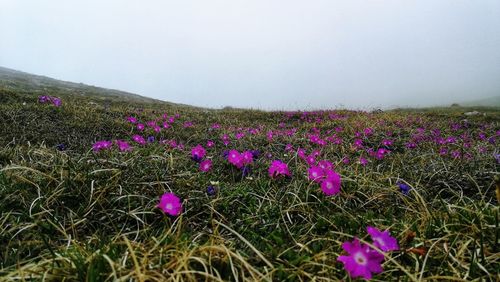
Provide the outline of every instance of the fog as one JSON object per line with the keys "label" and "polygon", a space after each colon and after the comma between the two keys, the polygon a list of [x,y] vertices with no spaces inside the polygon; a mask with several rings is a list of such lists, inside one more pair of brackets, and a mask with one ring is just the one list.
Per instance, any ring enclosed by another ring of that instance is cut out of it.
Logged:
{"label": "fog", "polygon": [[357,0],[335,1],[331,0],[317,1],[230,0],[136,1],[0,0],[0,66],[60,79],[127,91],[167,101],[216,108],[227,106],[266,109],[290,109],[359,108],[442,105],[500,95],[500,0],[464,1],[457,0],[379,1]]}

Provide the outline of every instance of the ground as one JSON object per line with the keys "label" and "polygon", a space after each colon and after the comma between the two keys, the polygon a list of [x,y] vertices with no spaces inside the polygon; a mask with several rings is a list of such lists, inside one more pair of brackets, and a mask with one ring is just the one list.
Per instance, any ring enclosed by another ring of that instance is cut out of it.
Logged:
{"label": "ground", "polygon": [[[112,100],[102,107],[102,101],[62,95],[62,105],[57,107],[50,103],[39,103],[38,94],[3,92],[0,105],[0,280],[38,280],[103,281],[107,280],[178,281],[334,281],[351,279],[338,257],[346,254],[341,245],[356,238],[369,245],[368,225],[387,231],[398,241],[399,250],[384,253],[370,245],[384,255],[383,272],[373,274],[373,280],[389,281],[450,280],[499,280],[500,252],[499,210],[495,192],[499,174],[500,110],[480,108],[481,115],[465,117],[463,113],[472,110],[458,107],[420,110],[410,109],[371,113],[359,111],[268,112],[232,109],[206,110],[174,105]],[[315,181],[308,179],[308,169],[321,160],[330,161],[341,178],[340,193],[327,196]],[[179,215],[169,215],[158,207],[162,194],[173,192],[183,203]],[[240,169],[228,160],[227,151],[253,151],[252,160]],[[204,159],[213,161],[211,169],[203,173],[192,155],[192,149],[198,145],[205,149]],[[269,167],[275,159],[287,163],[291,176],[269,175]],[[120,151],[115,140],[124,140],[132,149]],[[96,141],[111,141],[111,148],[96,147]],[[144,137],[145,145],[133,140],[134,134]],[[137,130],[137,122],[146,125],[144,130]]]}

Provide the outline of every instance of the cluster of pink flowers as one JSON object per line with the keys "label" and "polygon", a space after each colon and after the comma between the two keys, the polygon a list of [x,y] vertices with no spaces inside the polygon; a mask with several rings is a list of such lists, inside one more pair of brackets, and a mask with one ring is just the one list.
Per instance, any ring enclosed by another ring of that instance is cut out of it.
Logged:
{"label": "cluster of pink flowers", "polygon": [[94,143],[92,147],[94,152],[98,152],[102,150],[107,150],[112,148],[114,142],[118,147],[119,151],[131,151],[132,147],[125,141],[121,140],[117,140],[113,141],[102,140],[103,141],[98,141]]}
{"label": "cluster of pink flowers", "polygon": [[321,189],[325,195],[329,196],[338,194],[340,192],[341,182],[341,178],[339,174],[335,171],[333,165],[329,160],[323,160],[319,162],[318,161],[318,165],[313,165],[309,167],[308,172],[309,179],[316,182],[320,184]]}
{"label": "cluster of pink flowers", "polygon": [[[384,255],[378,250],[373,249],[369,245],[361,243],[356,237],[352,242],[344,242],[342,245],[343,250],[348,254],[339,256],[337,260],[343,263],[346,270],[352,278],[361,277],[368,280],[372,278],[373,273],[381,273],[383,270],[381,265],[384,260]],[[368,226],[367,231],[371,237],[373,242],[373,245],[383,252],[398,251],[399,247],[396,239],[390,235],[389,230],[381,231],[374,227]]]}
{"label": "cluster of pink flowers", "polygon": [[39,96],[38,99],[39,103],[45,104],[46,103],[50,103],[57,107],[59,107],[62,105],[62,101],[60,98],[53,96],[41,95],[43,96]]}
{"label": "cluster of pink flowers", "polygon": [[203,160],[206,155],[206,149],[202,146],[199,144],[191,149],[191,159],[199,163],[199,169],[203,172],[208,172],[212,167],[212,160],[208,159]]}
{"label": "cluster of pink flowers", "polygon": [[233,149],[228,152],[228,157],[227,155],[228,162],[240,169],[247,165],[249,165],[253,163],[254,154],[250,151],[246,151],[242,153],[238,151]]}

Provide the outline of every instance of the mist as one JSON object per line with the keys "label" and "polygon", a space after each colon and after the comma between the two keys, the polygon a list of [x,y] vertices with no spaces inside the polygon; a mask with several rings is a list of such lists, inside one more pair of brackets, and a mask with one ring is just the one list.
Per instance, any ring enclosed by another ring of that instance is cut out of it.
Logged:
{"label": "mist", "polygon": [[362,108],[445,105],[500,95],[500,0],[469,1],[452,0],[434,1],[331,1],[242,1],[238,0],[224,1],[61,1],[0,0],[0,66],[65,80],[127,91],[171,102],[214,108],[227,106],[249,108],[289,110],[293,109]]}

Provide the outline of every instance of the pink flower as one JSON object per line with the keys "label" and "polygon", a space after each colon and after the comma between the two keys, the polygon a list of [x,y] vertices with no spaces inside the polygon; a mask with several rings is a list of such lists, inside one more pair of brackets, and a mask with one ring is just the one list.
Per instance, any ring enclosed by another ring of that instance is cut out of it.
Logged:
{"label": "pink flower", "polygon": [[243,156],[236,150],[232,149],[234,150],[230,150],[228,154],[228,161],[232,164],[236,166],[237,168],[241,168],[244,164]]}
{"label": "pink flower", "polygon": [[134,124],[138,121],[137,120],[135,117],[131,116],[130,115],[127,119],[127,121],[133,124]]}
{"label": "pink flower", "polygon": [[205,160],[201,162],[199,168],[200,166],[200,170],[204,172],[208,172],[212,167],[212,161],[210,160]]}
{"label": "pink flower", "polygon": [[318,166],[324,170],[330,170],[334,168],[334,166],[330,161],[326,160],[321,160],[320,162],[319,160]]}
{"label": "pink flower", "polygon": [[208,140],[206,146],[210,148],[214,146],[215,144],[212,140]]}
{"label": "pink flower", "polygon": [[368,160],[366,158],[362,157],[359,158],[359,162],[362,166],[366,166],[368,164]]}
{"label": "pink flower", "polygon": [[191,153],[193,161],[194,160],[198,162],[200,162],[206,154],[206,150],[200,145],[198,144],[196,147],[192,148]]}
{"label": "pink flower", "polygon": [[271,164],[268,171],[269,175],[271,178],[275,178],[281,175],[286,176],[291,176],[290,172],[289,171],[288,166],[287,164],[282,162],[279,160],[274,160]]}
{"label": "pink flower", "polygon": [[161,196],[160,201],[160,202],[157,207],[161,209],[166,213],[170,215],[175,216],[179,215],[182,209],[182,205],[180,199],[173,193],[166,193]]}
{"label": "pink flower", "polygon": [[115,141],[120,151],[131,151],[132,149],[132,147],[125,141],[121,140],[117,140]]}
{"label": "pink flower", "polygon": [[252,152],[248,151],[245,151],[245,152],[241,154],[243,162],[244,165],[251,164],[253,161],[253,156]]}
{"label": "pink flower", "polygon": [[139,130],[140,131],[144,130],[145,127],[144,124],[138,123],[136,127],[138,131]]}
{"label": "pink flower", "polygon": [[320,185],[322,190],[324,194],[328,196],[335,195],[339,193],[341,188],[341,178],[339,174],[332,170],[330,170],[326,172],[326,178],[322,180]]}
{"label": "pink flower", "polygon": [[147,143],[146,142],[144,138],[142,136],[138,135],[133,135],[132,138],[132,140],[139,144],[143,145]]}
{"label": "pink flower", "polygon": [[368,280],[372,279],[372,273],[381,273],[383,270],[381,264],[384,259],[384,256],[376,251],[370,248],[368,245],[360,243],[358,239],[354,238],[353,242],[344,242],[341,247],[350,255],[346,256],[339,256],[336,260],[343,263],[346,270],[352,278],[361,277]]}
{"label": "pink flower", "polygon": [[312,180],[319,183],[320,181],[321,183],[321,179],[324,175],[323,170],[321,167],[317,166],[311,166],[308,170],[309,180]]}
{"label": "pink flower", "polygon": [[102,141],[98,141],[93,144],[93,148],[94,152],[97,152],[101,150],[110,149],[112,146],[112,141],[108,141],[104,140]]}
{"label": "pink flower", "polygon": [[370,235],[373,241],[373,245],[374,245],[379,248],[384,252],[400,250],[397,241],[394,237],[390,236],[390,234],[388,230],[384,231],[381,231],[374,227],[368,225],[367,230],[368,234]]}
{"label": "pink flower", "polygon": [[308,156],[307,155],[306,159],[305,159],[308,165],[314,165],[316,164],[316,160],[314,155],[312,154]]}

